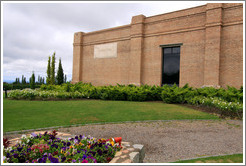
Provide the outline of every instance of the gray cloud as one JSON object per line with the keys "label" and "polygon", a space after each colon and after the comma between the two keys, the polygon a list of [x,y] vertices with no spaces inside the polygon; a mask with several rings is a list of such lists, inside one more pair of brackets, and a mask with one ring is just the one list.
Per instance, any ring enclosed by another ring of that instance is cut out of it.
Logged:
{"label": "gray cloud", "polygon": [[36,75],[46,76],[47,57],[56,51],[57,63],[58,66],[58,58],[62,59],[64,71],[68,76],[68,80],[70,80],[72,75],[72,60],[73,50],[72,46],[73,40],[73,33],[80,31],[87,32],[128,24],[130,24],[132,16],[142,14],[149,16],[186,8],[206,4],[203,2],[168,2],[146,3],[141,2],[139,3],[3,3],[3,72],[4,80],[12,79],[13,80],[23,74],[28,78],[29,78],[34,70]]}

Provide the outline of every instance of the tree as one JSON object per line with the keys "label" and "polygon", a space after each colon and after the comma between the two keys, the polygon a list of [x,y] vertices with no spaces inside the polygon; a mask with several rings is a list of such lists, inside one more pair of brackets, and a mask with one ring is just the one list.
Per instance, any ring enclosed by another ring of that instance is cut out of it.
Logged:
{"label": "tree", "polygon": [[50,63],[51,57],[49,56],[48,60],[47,71],[46,84],[51,84],[51,64]]}
{"label": "tree", "polygon": [[68,82],[67,81],[67,77],[65,73],[64,79],[64,83]]}
{"label": "tree", "polygon": [[23,74],[22,76],[22,80],[21,83],[24,84],[25,84],[24,79],[25,78]]}
{"label": "tree", "polygon": [[61,62],[61,58],[60,57],[59,62],[57,73],[57,84],[60,85],[63,83],[64,83],[64,75],[62,66]]}
{"label": "tree", "polygon": [[35,75],[33,71],[30,81],[31,80],[30,84],[30,88],[33,89],[35,89]]}
{"label": "tree", "polygon": [[52,56],[51,69],[50,73],[51,77],[50,85],[51,84],[55,84],[55,51]]}

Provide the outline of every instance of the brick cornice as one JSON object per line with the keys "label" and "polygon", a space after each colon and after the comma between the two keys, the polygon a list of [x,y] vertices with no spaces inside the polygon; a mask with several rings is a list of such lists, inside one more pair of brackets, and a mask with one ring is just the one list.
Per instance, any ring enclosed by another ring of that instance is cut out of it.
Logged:
{"label": "brick cornice", "polygon": [[110,32],[118,30],[126,29],[130,29],[131,28],[131,24],[127,24],[129,25],[125,25],[111,28],[101,30],[97,31],[90,32],[86,33],[84,33],[84,36],[87,36],[96,34],[110,31]]}

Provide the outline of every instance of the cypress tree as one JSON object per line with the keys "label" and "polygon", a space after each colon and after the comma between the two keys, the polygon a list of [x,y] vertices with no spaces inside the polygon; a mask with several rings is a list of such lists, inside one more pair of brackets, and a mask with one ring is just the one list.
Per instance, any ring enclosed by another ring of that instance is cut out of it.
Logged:
{"label": "cypress tree", "polygon": [[31,77],[31,81],[30,86],[31,89],[35,89],[35,76],[34,71]]}
{"label": "cypress tree", "polygon": [[67,76],[65,74],[64,79],[64,83],[68,82],[67,81]]}
{"label": "cypress tree", "polygon": [[51,64],[50,63],[51,57],[49,56],[48,60],[47,71],[46,84],[51,84]]}
{"label": "cypress tree", "polygon": [[61,58],[60,57],[59,62],[57,73],[57,84],[60,85],[64,82],[64,75],[62,66],[61,62]]}
{"label": "cypress tree", "polygon": [[21,83],[24,84],[24,75],[22,75],[22,79]]}
{"label": "cypress tree", "polygon": [[55,51],[52,56],[51,66],[51,70],[50,75],[51,73],[51,79],[50,83],[53,84],[55,84]]}

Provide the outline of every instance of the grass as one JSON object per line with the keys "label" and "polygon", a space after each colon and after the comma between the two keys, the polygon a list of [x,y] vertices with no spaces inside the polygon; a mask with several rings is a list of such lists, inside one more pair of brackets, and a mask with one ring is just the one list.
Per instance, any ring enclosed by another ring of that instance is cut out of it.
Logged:
{"label": "grass", "polygon": [[212,157],[200,158],[189,160],[184,160],[173,162],[176,163],[243,163],[243,154],[235,154],[231,155],[218,156]]}
{"label": "grass", "polygon": [[3,131],[5,132],[22,130],[42,128],[56,126],[67,126],[77,124],[97,123],[104,122],[118,122],[131,121],[154,120],[169,120],[192,119],[219,119],[218,117],[204,112],[202,112],[189,108],[178,105],[153,102],[139,102],[117,101],[89,100],[77,100],[55,101],[38,101],[16,100],[3,99]]}

